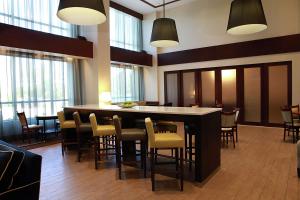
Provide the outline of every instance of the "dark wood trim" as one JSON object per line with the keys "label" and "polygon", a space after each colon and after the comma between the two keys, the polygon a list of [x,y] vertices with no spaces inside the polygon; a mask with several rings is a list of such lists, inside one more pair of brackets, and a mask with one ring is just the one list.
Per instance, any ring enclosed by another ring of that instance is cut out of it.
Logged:
{"label": "dark wood trim", "polygon": [[74,57],[83,58],[93,58],[93,43],[85,40],[73,38],[66,37],[48,33],[28,29],[11,25],[0,23],[0,44],[1,48],[27,52],[41,54],[59,56],[64,56],[66,55]]}
{"label": "dark wood trim", "polygon": [[184,106],[183,103],[183,80],[182,76],[183,72],[181,71],[180,70],[177,74],[177,78],[178,82],[177,85],[178,83],[177,87],[178,85],[177,89],[178,87],[178,106],[180,107]]}
{"label": "dark wood trim", "polygon": [[236,70],[236,94],[237,96],[236,107],[240,109],[239,121],[243,122],[244,120],[244,68],[238,67]]}
{"label": "dark wood trim", "polygon": [[168,2],[156,5],[153,4],[146,0],[139,0],[142,2],[152,7],[152,8],[156,8],[163,7],[164,5],[168,5],[179,1],[181,0],[175,0]]}
{"label": "dark wood trim", "polygon": [[215,104],[222,104],[222,80],[221,69],[217,68],[219,69],[215,69]]}
{"label": "dark wood trim", "polygon": [[130,15],[137,18],[141,20],[143,20],[143,14],[137,12],[124,6],[117,3],[113,1],[110,1],[110,7],[114,8],[115,9]]}
{"label": "dark wood trim", "polygon": [[111,46],[110,49],[111,57],[111,61],[125,63],[140,65],[145,66],[153,66],[152,57],[152,55],[148,54],[145,52],[144,51],[140,52],[132,51],[124,49]]}
{"label": "dark wood trim", "polygon": [[288,67],[288,90],[287,88],[288,94],[288,105],[292,106],[293,102],[292,101],[292,88],[293,90],[292,81],[292,70],[293,72],[292,67],[292,63],[291,61],[287,63]]}
{"label": "dark wood trim", "polygon": [[195,70],[195,104],[200,105],[198,106],[202,106],[202,78],[201,73],[198,69],[196,72]]}
{"label": "dark wood trim", "polygon": [[285,53],[296,52],[300,52],[300,34],[293,34],[295,35],[290,35],[278,37],[256,40],[236,43],[214,46],[187,50],[167,53],[162,54],[158,54],[158,66],[172,65],[179,64],[198,62],[227,59],[248,57],[255,56],[268,55]]}

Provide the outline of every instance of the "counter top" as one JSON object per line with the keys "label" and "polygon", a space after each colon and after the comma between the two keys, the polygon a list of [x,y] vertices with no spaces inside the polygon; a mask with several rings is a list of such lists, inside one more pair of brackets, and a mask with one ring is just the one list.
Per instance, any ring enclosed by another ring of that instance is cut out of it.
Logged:
{"label": "counter top", "polygon": [[175,107],[155,106],[135,106],[132,108],[122,108],[116,105],[106,105],[88,104],[90,105],[85,105],[67,106],[63,108],[67,108],[75,109],[88,110],[98,110],[111,111],[126,112],[130,112],[151,113],[167,114],[186,115],[204,115],[215,112],[221,111],[221,108],[215,108],[201,107],[197,108],[187,107]]}

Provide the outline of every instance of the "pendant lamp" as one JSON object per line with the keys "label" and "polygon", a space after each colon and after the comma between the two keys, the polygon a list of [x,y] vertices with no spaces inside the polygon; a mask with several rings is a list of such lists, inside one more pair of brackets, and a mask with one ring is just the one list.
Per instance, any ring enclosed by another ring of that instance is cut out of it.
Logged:
{"label": "pendant lamp", "polygon": [[175,46],[179,44],[179,41],[176,26],[175,20],[170,18],[166,18],[165,15],[165,1],[163,1],[163,18],[159,18],[154,21],[152,31],[150,44],[155,47],[171,47]]}
{"label": "pendant lamp", "polygon": [[259,32],[264,30],[267,29],[267,23],[264,12],[263,7],[261,0],[233,0],[231,4],[231,6],[228,24],[227,29],[227,33],[234,35],[238,35],[251,34]]}
{"label": "pendant lamp", "polygon": [[105,9],[104,8],[103,1],[101,0],[60,0],[59,7],[58,6],[57,16],[62,20],[69,23],[79,25],[95,25],[103,23],[106,21]]}

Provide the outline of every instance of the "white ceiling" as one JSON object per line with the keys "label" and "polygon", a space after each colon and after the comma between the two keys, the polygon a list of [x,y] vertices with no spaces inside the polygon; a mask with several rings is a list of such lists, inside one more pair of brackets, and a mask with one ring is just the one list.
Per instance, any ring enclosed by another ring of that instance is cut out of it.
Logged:
{"label": "white ceiling", "polygon": [[[156,8],[156,9],[145,3],[139,0],[112,0],[115,2],[133,10],[142,14],[146,14],[154,12],[157,10],[159,10],[162,8]],[[177,2],[175,2],[166,6],[166,9],[171,8],[177,7],[191,2],[196,0],[181,0]],[[163,0],[146,0],[153,5],[161,5],[163,2]],[[166,4],[167,3],[174,0],[165,0]]]}

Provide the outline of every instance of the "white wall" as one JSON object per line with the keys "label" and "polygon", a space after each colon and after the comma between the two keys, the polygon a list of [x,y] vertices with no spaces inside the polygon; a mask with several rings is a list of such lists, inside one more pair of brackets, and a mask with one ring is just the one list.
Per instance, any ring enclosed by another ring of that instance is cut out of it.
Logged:
{"label": "white wall", "polygon": [[144,16],[143,25],[143,49],[148,53],[153,55],[153,66],[151,67],[144,67],[144,71],[145,89],[145,100],[148,101],[158,101],[158,77],[157,56],[157,50],[149,44],[152,30],[152,26],[153,22],[156,18],[156,13],[153,13],[148,15]]}
{"label": "white wall", "polygon": [[81,35],[87,38],[87,40],[93,42],[93,48],[94,58],[85,60],[82,61],[81,79],[82,85],[82,90],[83,104],[95,104],[99,103],[99,96],[101,92],[110,91],[110,49],[109,26],[109,0],[103,0],[104,4],[107,18],[106,22],[100,25],[96,26],[80,26],[80,35]]}
{"label": "white wall", "polygon": [[[180,45],[174,48],[158,49],[158,53],[170,52],[188,49],[198,48],[223,44],[280,36],[300,33],[300,0],[262,0],[268,24],[268,29],[263,32],[246,36],[231,36],[226,33],[227,24],[231,0],[198,0],[180,7],[167,10],[166,15],[175,19],[179,35]],[[158,78],[146,78],[150,80],[158,79],[158,91],[149,91],[148,96],[155,96],[158,92],[159,102],[164,103],[164,72],[167,71],[213,67],[261,63],[285,61],[293,61],[293,103],[300,103],[300,80],[298,77],[300,73],[300,53],[285,54],[244,58],[232,59],[184,64],[168,66],[158,67]],[[144,34],[144,41],[150,41],[150,36]],[[152,28],[151,22],[146,24]],[[144,29],[148,29],[146,26]]]}

